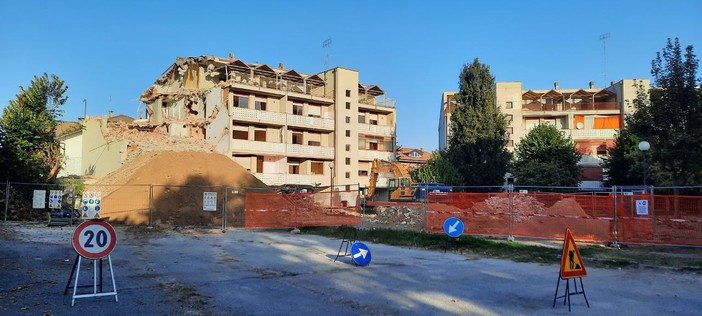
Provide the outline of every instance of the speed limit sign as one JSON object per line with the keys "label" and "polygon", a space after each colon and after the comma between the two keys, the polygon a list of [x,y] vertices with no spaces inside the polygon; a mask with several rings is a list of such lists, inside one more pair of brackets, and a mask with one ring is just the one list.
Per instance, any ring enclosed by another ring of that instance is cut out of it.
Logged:
{"label": "speed limit sign", "polygon": [[113,250],[116,244],[116,236],[114,228],[109,223],[99,220],[91,220],[81,223],[75,230],[72,239],[72,244],[77,253],[83,257],[94,260],[102,258],[110,254]]}

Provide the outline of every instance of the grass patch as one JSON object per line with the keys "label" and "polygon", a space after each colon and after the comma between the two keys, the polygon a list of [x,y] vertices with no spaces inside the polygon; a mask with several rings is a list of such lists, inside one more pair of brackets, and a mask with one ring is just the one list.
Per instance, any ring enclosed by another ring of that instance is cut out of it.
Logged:
{"label": "grass patch", "polygon": [[[521,262],[552,264],[556,265],[560,264],[562,249],[521,243],[517,241],[511,242],[480,237],[464,236],[454,239],[447,239],[446,234],[384,229],[356,230],[358,240],[397,246],[419,248],[443,251],[448,240],[448,249],[452,252],[460,252],[470,257],[505,259]],[[702,249],[679,247],[630,246],[619,249],[595,245],[580,244],[578,248],[587,267],[616,269],[621,268],[657,267],[670,268],[685,272],[702,272]],[[306,227],[302,229],[302,233],[319,235],[341,239],[345,233],[356,229],[348,226],[340,227]]]}

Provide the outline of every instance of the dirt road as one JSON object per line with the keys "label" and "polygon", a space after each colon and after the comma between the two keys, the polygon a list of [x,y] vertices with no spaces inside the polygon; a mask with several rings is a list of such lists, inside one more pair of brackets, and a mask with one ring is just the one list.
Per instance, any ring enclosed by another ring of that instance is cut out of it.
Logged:
{"label": "dirt road", "polygon": [[[137,315],[331,315],[538,315],[621,314],[625,315],[698,314],[702,307],[699,297],[702,281],[699,274],[645,269],[620,270],[590,269],[584,282],[591,308],[587,308],[581,296],[572,297],[572,314],[559,302],[555,309],[551,307],[558,270],[558,265],[541,265],[490,259],[470,259],[458,254],[402,248],[369,243],[373,258],[369,267],[352,266],[348,257],[332,262],[341,241],[310,235],[293,235],[287,232],[234,230],[223,234],[217,231],[169,230],[117,227],[118,243],[112,255],[120,302],[111,297],[79,299],[71,308],[71,297],[63,293],[76,254],[69,244],[72,228],[7,224],[0,227],[0,315],[64,315],[68,314]],[[80,284],[93,282],[87,276]],[[90,272],[90,264],[83,267]]]}

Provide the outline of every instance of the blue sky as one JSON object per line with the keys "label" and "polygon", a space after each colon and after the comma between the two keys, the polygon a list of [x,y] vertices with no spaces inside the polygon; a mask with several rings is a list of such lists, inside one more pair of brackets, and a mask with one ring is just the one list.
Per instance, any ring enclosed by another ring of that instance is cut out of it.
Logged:
{"label": "blue sky", "polygon": [[[16,96],[20,85],[27,87],[34,76],[45,72],[57,74],[69,87],[64,119],[73,120],[83,115],[83,99],[88,99],[88,115],[105,115],[109,109],[118,114],[137,116],[139,103],[136,99],[179,56],[215,55],[225,57],[231,52],[243,60],[277,66],[280,62],[301,72],[314,73],[336,66],[359,70],[362,83],[380,85],[397,103],[398,120],[397,127],[398,141],[402,146],[436,149],[440,96],[443,91],[457,89],[458,75],[463,65],[477,57],[490,66],[497,81],[523,81],[525,89],[550,89],[557,80],[562,88],[586,87],[593,80],[599,88],[605,86],[603,46],[598,36],[608,32],[606,81],[650,77],[650,62],[663,47],[667,37],[679,37],[683,45],[694,45],[698,56],[702,53],[702,1],[443,1],[103,1],[26,1],[2,2],[0,11],[0,109]],[[325,51],[320,43],[327,38],[332,38],[329,66],[323,66]]]}

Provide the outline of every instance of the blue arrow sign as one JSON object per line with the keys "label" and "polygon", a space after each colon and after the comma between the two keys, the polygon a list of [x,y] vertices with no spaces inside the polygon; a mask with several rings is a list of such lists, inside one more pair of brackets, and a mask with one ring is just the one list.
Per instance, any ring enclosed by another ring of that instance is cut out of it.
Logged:
{"label": "blue arrow sign", "polygon": [[360,266],[364,266],[369,264],[371,260],[371,253],[368,247],[364,244],[360,242],[357,242],[352,245],[351,249],[352,257],[353,262]]}
{"label": "blue arrow sign", "polygon": [[448,236],[455,238],[461,236],[464,230],[464,225],[462,221],[458,218],[454,217],[449,217],[444,223],[444,230]]}

